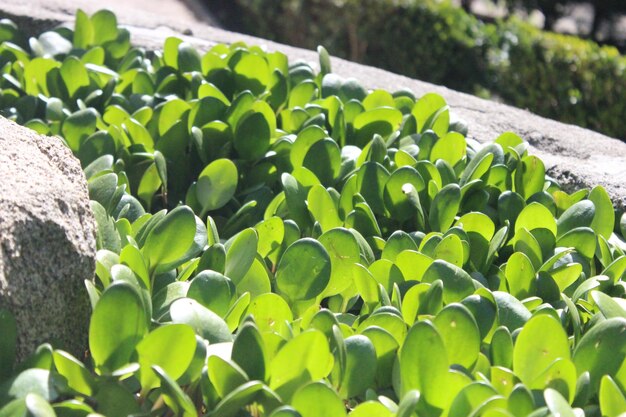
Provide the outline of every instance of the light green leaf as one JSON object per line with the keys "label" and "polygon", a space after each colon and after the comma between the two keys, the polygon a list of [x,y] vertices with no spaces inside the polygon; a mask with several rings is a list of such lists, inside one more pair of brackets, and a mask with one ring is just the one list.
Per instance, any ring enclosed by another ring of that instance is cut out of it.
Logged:
{"label": "light green leaf", "polygon": [[330,279],[331,269],[331,263],[329,255],[320,243],[310,238],[305,238],[297,241],[288,247],[279,262],[276,273],[276,284],[278,289],[286,298],[292,302],[302,300],[309,300],[320,294],[326,287]]}

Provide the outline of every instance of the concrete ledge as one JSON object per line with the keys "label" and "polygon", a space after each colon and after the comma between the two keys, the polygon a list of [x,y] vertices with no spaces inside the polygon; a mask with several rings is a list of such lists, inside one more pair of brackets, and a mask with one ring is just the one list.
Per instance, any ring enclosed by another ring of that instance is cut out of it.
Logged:
{"label": "concrete ledge", "polygon": [[[333,71],[342,76],[356,78],[367,88],[382,88],[392,91],[409,87],[418,97],[430,91],[439,93],[446,99],[455,115],[469,124],[469,137],[482,142],[492,141],[505,131],[514,131],[531,144],[531,152],[543,159],[550,175],[560,181],[564,189],[570,191],[583,187],[602,185],[607,189],[618,209],[626,210],[626,143],[589,130],[543,118],[526,111],[399,75],[383,70],[333,58],[332,63]],[[218,43],[230,43],[241,41],[251,44],[266,45],[269,50],[278,50],[288,55],[291,61],[301,59],[317,64],[317,54],[314,52],[220,29],[202,22],[214,23],[210,16],[195,15],[188,6],[192,4],[197,5],[197,0],[163,0],[159,2],[151,2],[144,8],[146,1],[134,2],[113,0],[106,5],[117,14],[119,22],[130,30],[133,44],[152,49],[162,47],[164,39],[170,36],[178,36],[203,51]],[[4,0],[0,6],[0,15],[20,20],[25,16],[38,30],[61,23],[72,23],[76,7],[92,13],[98,9],[97,5],[87,0],[32,0],[27,3],[22,0]]]}

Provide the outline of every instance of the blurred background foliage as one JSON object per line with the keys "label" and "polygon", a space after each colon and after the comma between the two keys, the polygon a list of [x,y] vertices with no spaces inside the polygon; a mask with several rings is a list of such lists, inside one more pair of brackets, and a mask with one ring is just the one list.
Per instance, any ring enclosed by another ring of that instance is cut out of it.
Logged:
{"label": "blurred background foliage", "polygon": [[[317,0],[205,0],[211,11],[226,28],[313,50],[319,44],[324,45],[334,55],[484,97],[502,101],[547,117],[593,129],[626,140],[626,57],[620,54],[618,47],[623,46],[624,38],[619,32],[624,25],[626,0],[597,0],[589,2],[558,0],[502,0],[496,4],[487,0]],[[548,31],[552,29],[574,32],[579,36]]]}

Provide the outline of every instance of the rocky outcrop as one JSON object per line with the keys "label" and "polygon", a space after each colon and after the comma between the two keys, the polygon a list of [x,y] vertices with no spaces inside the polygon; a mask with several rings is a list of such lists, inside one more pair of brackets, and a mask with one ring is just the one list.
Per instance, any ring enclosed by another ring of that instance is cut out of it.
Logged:
{"label": "rocky outcrop", "polygon": [[90,208],[85,177],[79,163],[59,138],[41,136],[4,118],[0,118],[0,308],[6,308],[15,316],[18,328],[18,358],[24,358],[41,343],[51,341],[80,357],[86,349],[90,308],[84,280],[93,278],[95,267],[95,224]]}

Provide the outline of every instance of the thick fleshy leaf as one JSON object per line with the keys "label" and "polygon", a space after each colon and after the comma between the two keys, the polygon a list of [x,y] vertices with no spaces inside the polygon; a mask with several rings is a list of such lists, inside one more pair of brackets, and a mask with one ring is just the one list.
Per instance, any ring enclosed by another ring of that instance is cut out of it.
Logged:
{"label": "thick fleshy leaf", "polygon": [[546,314],[540,314],[530,319],[522,329],[516,341],[514,350],[513,363],[513,369],[520,378],[522,382],[529,385],[534,380],[557,359],[570,359],[570,350],[567,336],[560,323],[551,316]]}
{"label": "thick fleshy leaf", "polygon": [[176,379],[183,375],[191,362],[196,349],[196,343],[194,331],[190,326],[183,324],[170,324],[159,327],[151,332],[143,338],[136,348],[140,370],[139,378],[143,392],[147,392],[151,389],[159,386],[159,377],[154,373],[152,366],[157,365],[172,378]]}
{"label": "thick fleshy leaf", "polygon": [[110,373],[128,364],[136,345],[148,331],[148,316],[140,295],[132,285],[123,281],[119,281],[108,287],[102,294],[95,308],[91,318],[89,332],[89,345],[91,354],[97,367],[104,373]]}
{"label": "thick fleshy leaf", "polygon": [[474,318],[469,310],[461,304],[457,304],[453,303],[448,305],[438,313],[433,322],[443,341],[448,357],[449,363],[461,365],[467,369],[471,369],[475,362],[477,361],[481,342],[480,332]]}
{"label": "thick fleshy leaf", "polygon": [[351,398],[364,393],[366,389],[372,387],[376,373],[377,359],[375,347],[367,337],[360,335],[354,335],[345,339],[346,353],[346,365],[343,377],[340,383],[339,394],[344,398]]}
{"label": "thick fleshy leaf", "polygon": [[189,207],[184,206],[180,206],[169,213],[151,230],[142,249],[145,258],[149,264],[152,271],[160,264],[166,264],[174,262],[182,258],[187,252],[193,244],[196,233],[196,223],[195,216]]}
{"label": "thick fleshy leaf", "polygon": [[247,323],[241,327],[234,341],[232,353],[232,360],[240,366],[246,373],[250,379],[257,380],[265,380],[266,376],[266,369],[268,365],[268,359],[265,352],[265,347],[263,339],[258,329],[254,325]]}
{"label": "thick fleshy leaf", "polygon": [[59,350],[55,350],[53,354],[54,365],[57,370],[67,381],[69,387],[80,394],[88,396],[92,395],[94,385],[95,381],[92,375],[86,367],[69,353]]}
{"label": "thick fleshy leaf", "polygon": [[443,232],[447,231],[453,221],[458,211],[461,200],[461,192],[459,186],[456,184],[448,184],[437,193],[431,204],[431,209],[429,215],[429,220],[432,230]]}
{"label": "thick fleshy leaf", "polygon": [[515,172],[515,182],[516,192],[522,196],[526,200],[536,193],[537,193],[543,190],[545,179],[545,167],[542,161],[537,157],[532,155],[523,158],[520,162]]}
{"label": "thick fleshy leaf", "polygon": [[333,359],[326,337],[320,331],[312,330],[300,334],[289,341],[280,349],[271,361],[269,370],[270,380],[270,386],[284,399],[288,401],[297,389],[309,382],[320,379],[328,375],[332,369]]}
{"label": "thick fleshy leaf", "polygon": [[404,394],[415,389],[421,392],[425,399],[433,406],[441,406],[437,400],[442,396],[440,391],[445,389],[447,384],[449,363],[443,340],[433,325],[428,321],[423,321],[414,325],[407,335],[399,355],[402,392]]}
{"label": "thick fleshy leaf", "polygon": [[198,203],[201,205],[203,214],[220,208],[230,201],[234,195],[238,184],[238,172],[234,163],[227,159],[218,159],[206,166],[200,174],[198,180],[195,190]]}
{"label": "thick fleshy leaf", "polygon": [[577,371],[579,375],[585,372],[589,372],[591,389],[595,393],[599,389],[600,381],[603,375],[609,375],[614,377],[621,366],[626,356],[626,319],[620,317],[618,318],[611,318],[598,323],[589,330],[582,338],[574,350],[573,354],[573,358]]}
{"label": "thick fleshy leaf", "polygon": [[223,319],[213,312],[192,299],[188,298],[180,298],[172,303],[170,309],[170,314],[173,322],[189,325],[200,336],[212,343],[219,343],[232,341],[231,333],[226,323]]}
{"label": "thick fleshy leaf", "polygon": [[292,404],[297,411],[304,417],[331,416],[341,417],[347,415],[343,402],[334,390],[323,383],[319,382],[314,382],[303,387],[294,394]]}
{"label": "thick fleshy leaf", "polygon": [[309,238],[305,238],[297,241],[289,246],[281,258],[276,271],[276,284],[280,292],[290,301],[309,300],[317,296],[325,289],[329,282],[331,273],[331,260],[326,250],[319,242]]}
{"label": "thick fleshy leaf", "polygon": [[600,386],[599,397],[600,409],[603,416],[612,417],[616,417],[623,413],[626,408],[626,399],[620,388],[610,376],[606,375],[602,377]]}
{"label": "thick fleshy leaf", "polygon": [[250,268],[256,256],[258,241],[258,236],[254,229],[248,228],[239,233],[226,243],[225,275],[233,281],[237,285],[244,277]]}
{"label": "thick fleshy leaf", "polygon": [[444,303],[450,303],[460,301],[467,296],[472,294],[476,288],[472,277],[462,269],[448,262],[441,260],[435,260],[427,269],[424,274],[422,281],[427,283],[431,283],[440,280],[443,282],[444,290]]}

